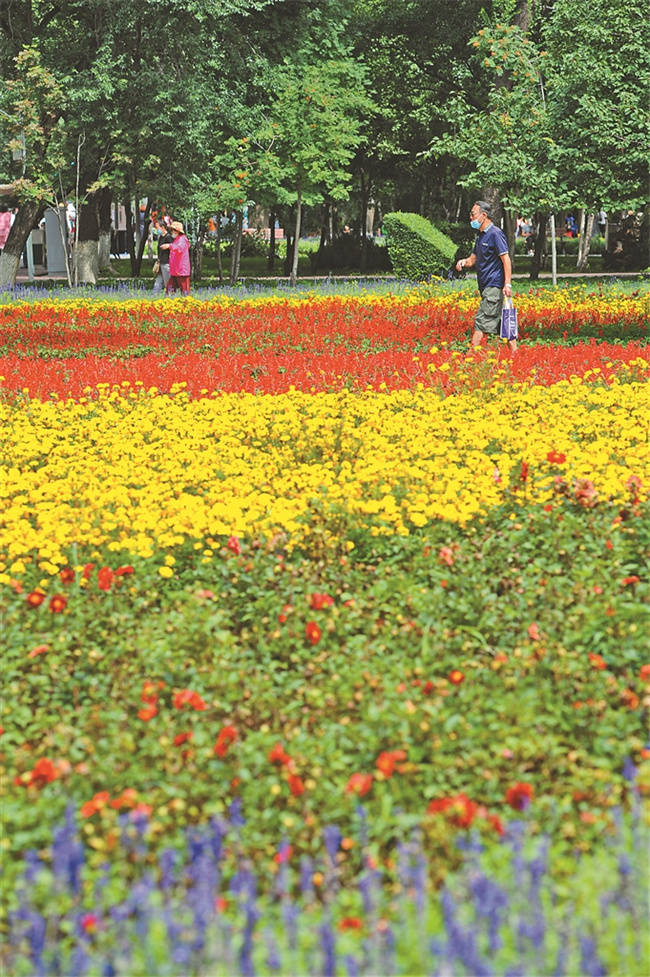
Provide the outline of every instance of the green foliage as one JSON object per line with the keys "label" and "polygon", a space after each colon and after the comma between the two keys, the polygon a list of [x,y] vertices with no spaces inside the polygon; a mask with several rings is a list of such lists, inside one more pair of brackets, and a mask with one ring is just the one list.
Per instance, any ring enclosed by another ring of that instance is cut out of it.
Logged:
{"label": "green foliage", "polygon": [[399,278],[416,281],[428,279],[433,275],[443,275],[454,258],[457,249],[455,243],[423,217],[417,214],[396,212],[385,216],[383,224],[387,239],[389,253],[393,269]]}

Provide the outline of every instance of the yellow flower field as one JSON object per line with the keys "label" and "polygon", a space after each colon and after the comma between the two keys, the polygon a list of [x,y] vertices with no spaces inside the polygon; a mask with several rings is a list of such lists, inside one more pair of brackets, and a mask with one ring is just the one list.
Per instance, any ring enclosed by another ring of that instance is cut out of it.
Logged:
{"label": "yellow flower field", "polygon": [[[317,532],[326,538],[330,526],[337,534],[347,522],[376,534],[404,534],[437,518],[462,524],[500,502],[509,485],[529,501],[546,502],[554,495],[554,479],[560,475],[568,486],[589,479],[599,498],[625,499],[629,476],[648,478],[650,397],[647,384],[615,381],[607,388],[574,379],[547,387],[499,384],[479,397],[471,392],[442,400],[435,391],[420,388],[384,393],[302,393],[294,390],[282,395],[228,394],[193,400],[180,391],[173,396],[105,390],[98,401],[5,402],[0,409],[3,428],[6,480],[2,490],[4,515],[0,546],[4,579],[22,574],[34,558],[45,572],[53,574],[68,563],[73,543],[87,554],[104,543],[117,552],[146,557],[192,540],[200,550],[209,538],[229,534],[269,536],[279,531],[288,532],[294,546]],[[562,465],[548,462],[549,451],[567,456]],[[522,462],[530,471],[521,477]]]}

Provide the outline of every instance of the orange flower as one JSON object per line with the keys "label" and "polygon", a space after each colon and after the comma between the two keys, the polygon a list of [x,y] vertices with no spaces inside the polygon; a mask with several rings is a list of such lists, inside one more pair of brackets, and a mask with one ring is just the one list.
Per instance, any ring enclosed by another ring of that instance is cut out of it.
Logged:
{"label": "orange flower", "polygon": [[313,645],[317,644],[323,634],[315,621],[310,621],[306,624],[305,631],[305,638]]}
{"label": "orange flower", "polygon": [[59,573],[59,577],[62,583],[64,584],[73,582],[75,579],[75,571],[71,568],[63,568]]}
{"label": "orange flower", "polygon": [[547,461],[553,464],[564,464],[566,460],[566,455],[563,453],[557,452],[553,450],[547,454]]}
{"label": "orange flower", "polygon": [[110,802],[110,806],[114,809],[118,810],[122,808],[129,808],[134,809],[137,805],[137,791],[132,788],[125,788],[122,792],[122,794],[115,798]]}
{"label": "orange flower", "polygon": [[440,550],[438,556],[439,561],[451,567],[454,563],[454,559],[453,550],[447,546],[443,546]]}
{"label": "orange flower", "polygon": [[642,681],[646,681],[650,680],[650,664],[644,664],[640,670],[639,675]]}
{"label": "orange flower", "polygon": [[29,606],[32,607],[37,607],[41,605],[45,599],[45,594],[43,590],[39,588],[28,594],[26,599]]}
{"label": "orange flower", "polygon": [[588,656],[593,668],[600,670],[606,669],[607,665],[603,658],[598,654],[590,652]]}
{"label": "orange flower", "polygon": [[149,721],[157,715],[158,710],[156,704],[152,704],[144,708],[141,708],[138,713],[138,718],[145,722]]}
{"label": "orange flower", "polygon": [[27,656],[30,660],[34,658],[41,654],[47,653],[49,650],[49,645],[45,644],[37,646],[30,651]]}
{"label": "orange flower", "polygon": [[358,772],[351,775],[344,790],[348,794],[355,794],[360,797],[368,793],[372,787],[373,778],[371,774],[367,773],[366,774]]}
{"label": "orange flower", "polygon": [[380,753],[376,761],[376,767],[386,778],[390,778],[394,772],[398,762],[406,760],[407,756],[406,752],[402,749],[391,751],[384,751]]}
{"label": "orange flower", "polygon": [[281,613],[278,616],[278,620],[280,624],[285,623],[289,614],[293,611],[293,606],[290,604],[285,604],[282,609]]}
{"label": "orange flower", "polygon": [[198,712],[207,709],[207,705],[201,696],[197,693],[187,688],[176,693],[173,698],[173,706],[177,709],[181,709],[186,705]]}
{"label": "orange flower", "polygon": [[528,634],[531,640],[536,641],[540,639],[540,634],[538,626],[536,622],[532,622],[528,628]]}
{"label": "orange flower", "polygon": [[64,611],[68,602],[68,598],[63,595],[56,594],[50,599],[49,606],[50,611],[54,613],[60,613]]}
{"label": "orange flower", "polygon": [[448,679],[452,684],[457,685],[461,684],[464,681],[465,677],[464,673],[457,669],[453,669],[448,675]]}
{"label": "orange flower", "polygon": [[61,773],[57,766],[53,761],[48,758],[41,758],[36,763],[32,771],[16,778],[14,782],[19,786],[30,787],[28,786],[42,787],[60,777]]}
{"label": "orange flower", "polygon": [[227,725],[222,728],[219,733],[214,748],[214,753],[220,757],[224,757],[228,750],[229,746],[237,740],[238,736],[236,728],[232,725]]}

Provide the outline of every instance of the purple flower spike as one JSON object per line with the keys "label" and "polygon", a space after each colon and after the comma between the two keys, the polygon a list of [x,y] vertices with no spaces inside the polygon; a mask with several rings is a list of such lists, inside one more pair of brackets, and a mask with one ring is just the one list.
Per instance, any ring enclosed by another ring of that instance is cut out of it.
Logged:
{"label": "purple flower spike", "polygon": [[326,849],[327,852],[332,862],[335,863],[342,836],[340,831],[336,825],[326,825],[323,829],[323,837]]}

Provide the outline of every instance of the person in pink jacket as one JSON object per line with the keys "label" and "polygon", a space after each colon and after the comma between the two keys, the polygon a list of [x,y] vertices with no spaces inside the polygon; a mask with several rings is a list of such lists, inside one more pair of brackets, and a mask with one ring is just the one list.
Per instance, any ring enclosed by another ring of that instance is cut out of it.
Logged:
{"label": "person in pink jacket", "polygon": [[170,253],[169,270],[169,279],[166,289],[167,294],[180,288],[182,295],[188,295],[190,290],[191,263],[190,258],[190,245],[187,237],[184,232],[183,224],[179,221],[172,221],[169,231],[173,239],[173,243],[161,245],[161,249],[169,249]]}

